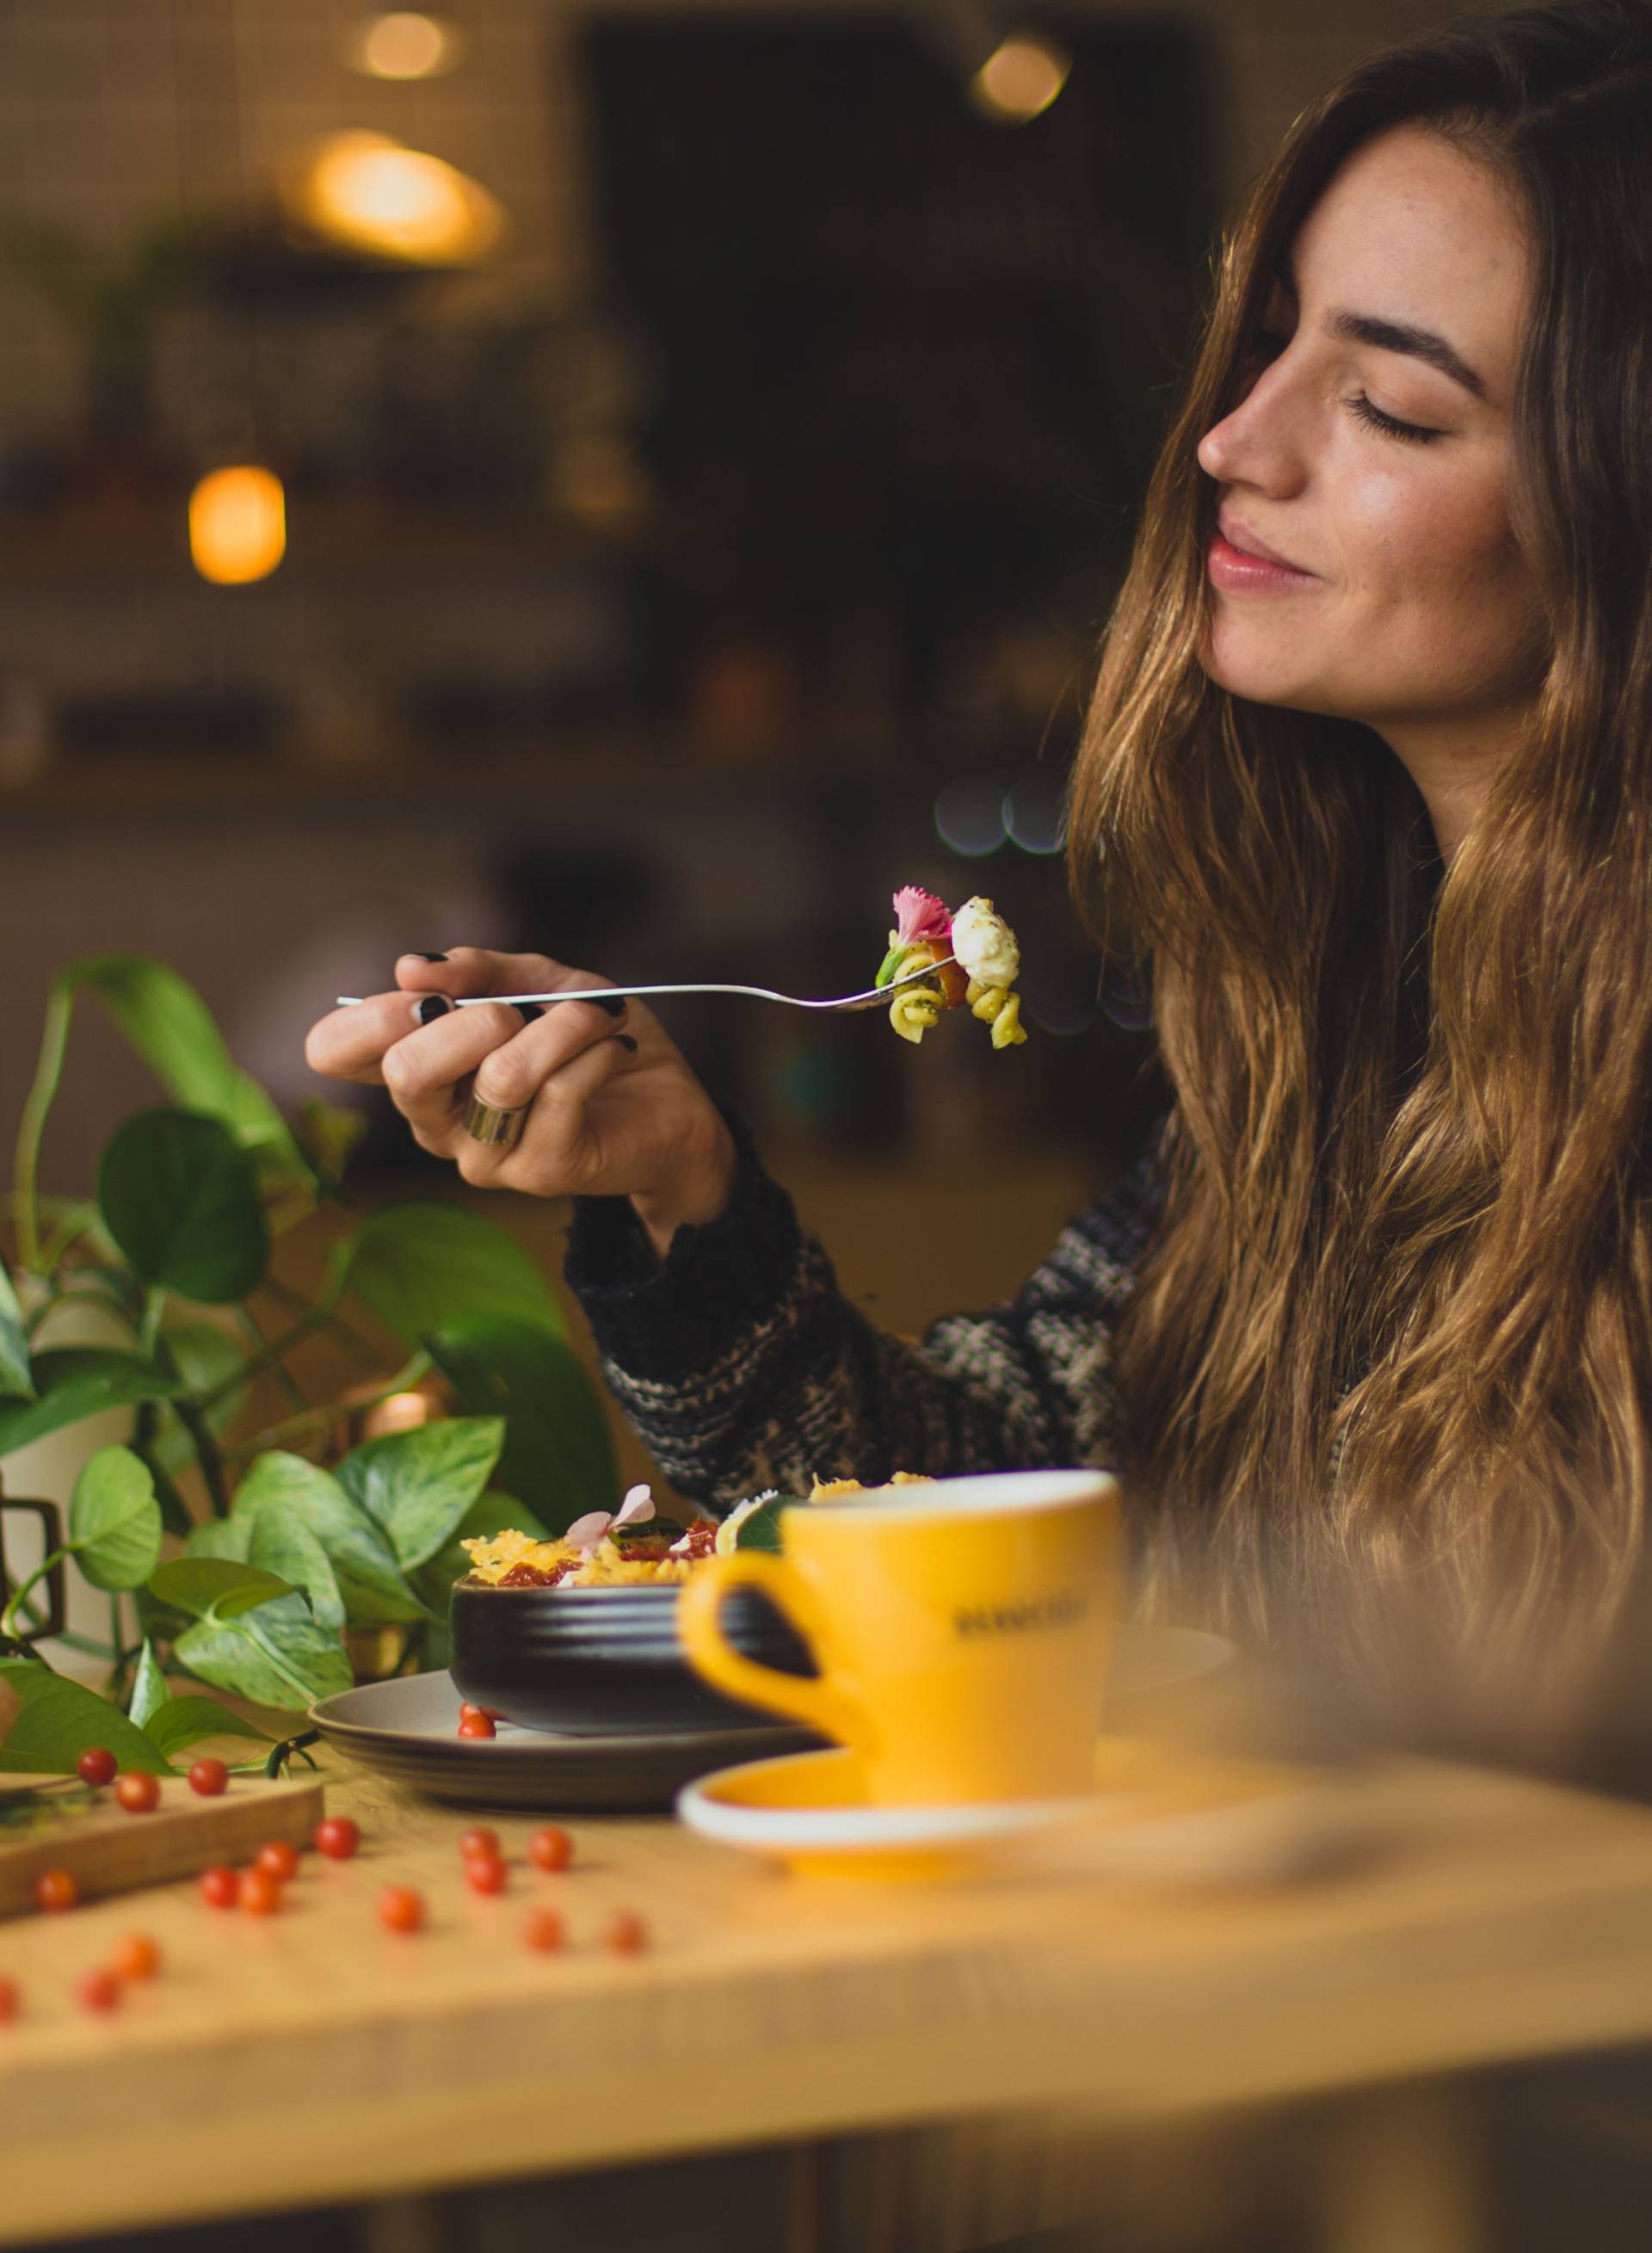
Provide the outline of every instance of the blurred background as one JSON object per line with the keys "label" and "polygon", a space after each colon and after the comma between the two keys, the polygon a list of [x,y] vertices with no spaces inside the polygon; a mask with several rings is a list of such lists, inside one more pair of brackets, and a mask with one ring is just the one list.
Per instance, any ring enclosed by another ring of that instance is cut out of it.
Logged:
{"label": "blurred background", "polygon": [[[1215,232],[1301,107],[1355,56],[1440,12],[1410,4],[1018,5],[1018,0],[456,1],[432,14],[373,11],[350,0],[0,0],[0,890],[10,965],[0,1006],[0,1119],[15,1122],[32,1070],[48,977],[68,959],[105,948],[159,954],[201,987],[243,1063],[289,1108],[325,1088],[303,1066],[303,1036],[338,993],[382,990],[399,951],[469,943],[543,951],[616,978],[738,978],[822,994],[869,980],[899,883],[993,896],[1022,935],[1028,1044],[1001,1055],[965,1022],[906,1048],[875,1018],[819,1022],[726,1001],[675,1006],[668,1022],[714,1090],[740,1106],[836,1252],[847,1286],[901,1326],[1011,1290],[1129,1147],[1154,1102],[1140,1002],[1099,972],[1064,895],[1060,799],[1104,623],[1203,292]],[[105,1135],[148,1085],[107,1025],[78,1018],[41,1183],[83,1194]],[[382,1097],[361,1094],[369,1126],[352,1176],[366,1193],[452,1175],[417,1153]],[[557,1264],[561,1216],[517,1205],[516,1224]]]}

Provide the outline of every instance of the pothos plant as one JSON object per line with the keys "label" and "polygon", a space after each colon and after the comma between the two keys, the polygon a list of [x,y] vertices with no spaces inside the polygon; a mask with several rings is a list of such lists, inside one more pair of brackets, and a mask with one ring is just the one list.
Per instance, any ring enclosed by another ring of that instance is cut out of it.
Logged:
{"label": "pothos plant", "polygon": [[[343,1179],[359,1120],[314,1101],[289,1125],[261,1087],[235,1064],[201,996],[166,964],[122,953],[87,958],[62,972],[50,989],[40,1058],[17,1135],[10,1259],[0,1259],[0,1457],[110,1410],[130,1414],[125,1439],[93,1454],[74,1485],[64,1552],[111,1600],[108,1641],[66,1635],[71,1648],[105,1662],[134,1740],[112,1741],[109,1699],[50,1670],[32,1643],[43,1624],[36,1592],[54,1557],[12,1593],[0,1616],[0,1682],[17,1703],[0,1768],[63,1771],[87,1745],[104,1743],[129,1766],[160,1765],[212,1729],[263,1733],[211,1698],[171,1697],[167,1675],[181,1671],[263,1706],[294,1712],[350,1683],[349,1630],[388,1628],[399,1633],[404,1665],[440,1662],[448,1590],[468,1562],[459,1541],[516,1526],[543,1538],[618,1496],[608,1421],[542,1273],[501,1226],[457,1202],[419,1199],[357,1214]],[[93,1198],[48,1198],[38,1191],[38,1158],[78,997],[96,1000],[154,1073],[167,1100],[120,1123],[102,1151]],[[426,1381],[440,1381],[458,1412],[337,1452],[345,1417]],[[271,1272],[274,1241],[321,1214],[339,1207],[318,1290],[307,1297]],[[343,1399],[311,1399],[290,1365],[298,1349],[326,1333],[371,1371]],[[101,1307],[126,1335],[117,1344],[51,1343],[72,1306]],[[283,1411],[272,1423],[258,1406],[275,1391]]]}

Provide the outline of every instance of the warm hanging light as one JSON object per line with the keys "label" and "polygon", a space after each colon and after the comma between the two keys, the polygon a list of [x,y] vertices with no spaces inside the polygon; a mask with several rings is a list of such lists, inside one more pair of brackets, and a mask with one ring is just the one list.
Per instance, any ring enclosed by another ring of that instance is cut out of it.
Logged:
{"label": "warm hanging light", "polygon": [[286,548],[285,499],[282,481],[265,467],[236,464],[209,473],[196,485],[189,501],[189,536],[192,562],[202,577],[216,584],[231,585],[252,583],[268,576],[282,562]]}
{"label": "warm hanging light", "polygon": [[459,27],[446,17],[415,11],[392,11],[369,17],[356,27],[347,41],[346,54],[352,67],[368,76],[401,81],[415,80],[447,74],[463,59],[466,42]]}
{"label": "warm hanging light", "polygon": [[1049,41],[1019,35],[1004,40],[986,60],[971,82],[971,95],[978,108],[997,122],[1014,124],[1026,123],[1049,108],[1061,93],[1071,71],[1071,57]]}
{"label": "warm hanging light", "polygon": [[503,208],[486,189],[441,159],[408,148],[387,135],[359,130],[333,135],[308,150],[288,170],[282,182],[282,200],[290,216],[304,227],[344,248],[415,265],[442,267],[478,263],[499,243],[508,224]]}

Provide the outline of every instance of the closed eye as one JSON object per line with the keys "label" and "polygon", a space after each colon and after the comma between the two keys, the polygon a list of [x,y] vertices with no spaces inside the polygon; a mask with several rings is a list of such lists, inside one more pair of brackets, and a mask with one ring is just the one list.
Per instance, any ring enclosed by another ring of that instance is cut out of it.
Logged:
{"label": "closed eye", "polygon": [[1370,430],[1381,430],[1384,437],[1402,437],[1412,446],[1423,446],[1446,433],[1430,429],[1426,423],[1408,423],[1400,421],[1397,415],[1385,415],[1361,392],[1356,392],[1348,403],[1348,412]]}

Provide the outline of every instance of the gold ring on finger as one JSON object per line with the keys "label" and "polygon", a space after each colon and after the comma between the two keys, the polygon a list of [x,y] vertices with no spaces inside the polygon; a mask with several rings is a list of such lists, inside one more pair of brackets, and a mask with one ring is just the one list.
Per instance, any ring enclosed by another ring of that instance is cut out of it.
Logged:
{"label": "gold ring on finger", "polygon": [[508,1151],[517,1144],[524,1130],[531,1104],[514,1108],[506,1108],[489,1104],[472,1092],[463,1120],[464,1132],[480,1143]]}

